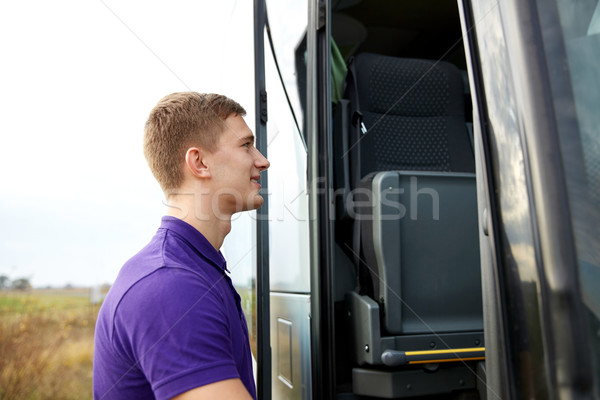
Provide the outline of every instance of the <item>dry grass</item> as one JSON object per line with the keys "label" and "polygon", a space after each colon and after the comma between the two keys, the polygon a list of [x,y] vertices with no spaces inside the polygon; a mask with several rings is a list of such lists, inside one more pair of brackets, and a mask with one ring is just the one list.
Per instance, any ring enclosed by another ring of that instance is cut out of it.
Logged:
{"label": "dry grass", "polygon": [[0,292],[0,400],[86,399],[92,399],[92,369],[94,328],[98,307],[89,305],[89,297],[80,291],[65,290],[63,291],[32,291],[23,293],[7,292]]}

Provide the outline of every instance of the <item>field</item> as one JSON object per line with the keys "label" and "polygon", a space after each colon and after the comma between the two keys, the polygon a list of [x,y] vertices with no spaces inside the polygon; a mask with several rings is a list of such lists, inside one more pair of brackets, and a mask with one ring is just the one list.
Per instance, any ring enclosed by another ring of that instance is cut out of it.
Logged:
{"label": "field", "polygon": [[0,291],[0,400],[85,399],[92,399],[92,368],[94,327],[99,306],[90,304],[89,289],[66,289],[58,290]]}

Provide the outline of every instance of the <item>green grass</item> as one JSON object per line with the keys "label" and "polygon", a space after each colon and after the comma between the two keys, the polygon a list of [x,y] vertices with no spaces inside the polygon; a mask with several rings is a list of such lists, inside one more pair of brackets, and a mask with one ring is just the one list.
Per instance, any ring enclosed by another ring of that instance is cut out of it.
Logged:
{"label": "green grass", "polygon": [[89,297],[86,291],[78,290],[36,290],[25,292],[0,292],[0,372],[0,400],[92,399],[92,379],[93,335],[98,306],[89,304]]}

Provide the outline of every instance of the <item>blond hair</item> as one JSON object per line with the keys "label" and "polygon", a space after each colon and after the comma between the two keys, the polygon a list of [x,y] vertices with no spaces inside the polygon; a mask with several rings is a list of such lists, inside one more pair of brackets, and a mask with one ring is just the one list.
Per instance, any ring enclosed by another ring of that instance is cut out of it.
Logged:
{"label": "blond hair", "polygon": [[157,105],[153,108],[145,125],[144,138],[144,154],[153,174],[164,192],[177,189],[181,186],[183,179],[182,167],[185,159],[186,152],[189,147],[196,146],[212,152],[216,148],[220,134],[225,128],[224,120],[233,114],[244,116],[246,112],[241,105],[225,96],[216,94],[203,94],[195,92],[182,92],[170,94],[161,99]]}

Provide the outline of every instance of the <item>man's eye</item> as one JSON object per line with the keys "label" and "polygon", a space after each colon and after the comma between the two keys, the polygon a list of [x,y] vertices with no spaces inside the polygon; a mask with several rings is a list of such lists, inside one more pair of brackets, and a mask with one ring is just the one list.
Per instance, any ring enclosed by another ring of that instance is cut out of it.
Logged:
{"label": "man's eye", "polygon": [[248,143],[244,143],[243,146],[247,148],[251,147],[250,146],[250,142],[246,142]]}

